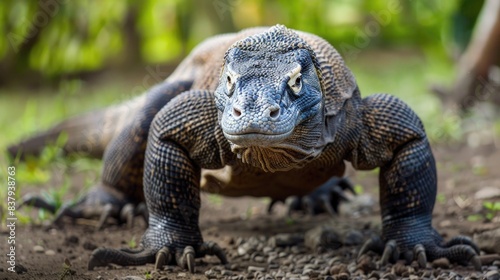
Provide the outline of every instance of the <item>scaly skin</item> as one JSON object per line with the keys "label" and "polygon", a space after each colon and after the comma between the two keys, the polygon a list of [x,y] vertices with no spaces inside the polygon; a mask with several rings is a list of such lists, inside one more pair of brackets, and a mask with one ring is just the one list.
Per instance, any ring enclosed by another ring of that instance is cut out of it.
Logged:
{"label": "scaly skin", "polygon": [[[222,251],[216,244],[204,242],[198,226],[200,203],[199,191],[203,190],[233,196],[247,195],[266,196],[279,200],[294,195],[305,195],[320,187],[333,176],[342,176],[345,169],[344,160],[350,161],[355,168],[365,170],[380,167],[380,200],[382,212],[382,240],[369,240],[360,253],[370,250],[383,251],[383,260],[417,259],[422,266],[428,260],[445,257],[453,261],[471,262],[480,270],[477,247],[467,238],[457,237],[446,244],[430,224],[435,201],[437,184],[435,162],[421,121],[409,107],[397,98],[382,93],[362,99],[354,78],[335,49],[321,38],[307,33],[291,31],[280,25],[267,30],[254,29],[222,38],[219,46],[211,51],[200,71],[185,72],[181,75],[175,74],[166,81],[185,80],[193,83],[191,89],[170,100],[156,115],[149,129],[144,165],[144,194],[149,213],[149,225],[138,250],[101,248],[93,252],[88,269],[113,263],[123,265],[138,265],[156,261],[157,267],[167,263],[176,263],[194,272],[194,258],[208,254],[217,255],[223,262],[227,261]],[[115,183],[122,192],[127,193],[127,188]],[[105,164],[118,163],[105,157]]]}

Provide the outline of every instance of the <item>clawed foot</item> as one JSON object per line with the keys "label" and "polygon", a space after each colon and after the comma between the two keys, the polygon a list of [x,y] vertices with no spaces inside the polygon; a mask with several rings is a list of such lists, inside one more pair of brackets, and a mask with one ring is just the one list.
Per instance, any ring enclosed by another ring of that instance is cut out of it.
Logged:
{"label": "clawed foot", "polygon": [[155,270],[159,270],[165,265],[176,264],[183,268],[188,270],[193,274],[195,270],[195,258],[200,258],[209,255],[216,255],[222,264],[227,264],[227,259],[223,250],[215,242],[205,242],[197,246],[187,246],[183,248],[165,246],[159,250],[141,247],[137,249],[117,249],[101,248],[97,249],[93,252],[88,265],[88,269],[92,271],[95,267],[104,266],[111,264],[115,264],[124,266],[137,265],[143,265],[149,263],[155,263]]}
{"label": "clawed foot", "polygon": [[427,242],[417,244],[402,252],[396,240],[390,240],[384,243],[379,237],[373,237],[366,242],[359,251],[358,258],[369,251],[373,251],[382,255],[380,262],[384,265],[390,262],[394,263],[401,258],[406,260],[407,264],[415,260],[421,268],[425,268],[428,260],[431,261],[440,258],[446,258],[452,262],[456,262],[463,265],[472,264],[476,270],[481,271],[481,261],[479,257],[479,248],[474,244],[470,238],[463,236],[458,236],[445,243]]}
{"label": "clawed foot", "polygon": [[[317,215],[325,212],[334,217],[338,212],[338,208],[341,202],[349,200],[344,193],[347,190],[354,194],[355,192],[352,183],[346,178],[333,177],[328,181],[309,194],[301,197],[295,196],[290,197],[285,200],[285,204],[287,205],[287,214],[289,215],[293,212],[304,212],[310,215]],[[268,207],[268,213],[271,213],[273,207],[277,202],[283,200],[272,200]]]}
{"label": "clawed foot", "polygon": [[92,189],[83,197],[75,203],[67,204],[63,205],[57,212],[55,204],[38,195],[28,194],[21,199],[20,206],[28,205],[33,207],[47,210],[54,214],[56,218],[51,222],[57,226],[65,216],[74,219],[82,218],[87,219],[93,219],[98,218],[97,229],[102,229],[105,225],[109,217],[113,217],[121,223],[125,223],[129,228],[133,228],[134,218],[141,215],[147,223],[148,219],[148,213],[145,203],[134,204],[121,199],[117,198],[108,192],[98,187]]}

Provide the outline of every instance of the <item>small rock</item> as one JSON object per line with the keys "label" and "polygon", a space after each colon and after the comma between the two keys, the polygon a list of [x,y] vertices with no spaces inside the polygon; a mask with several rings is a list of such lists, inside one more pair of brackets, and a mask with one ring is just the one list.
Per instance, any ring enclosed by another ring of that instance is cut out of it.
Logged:
{"label": "small rock", "polygon": [[86,250],[92,251],[96,249],[97,247],[96,245],[88,241],[87,241],[81,246]]}
{"label": "small rock", "polygon": [[144,278],[136,276],[124,276],[126,277],[122,277],[121,280],[144,280]]}
{"label": "small rock", "polygon": [[208,270],[204,272],[206,273],[204,273],[207,278],[210,279],[216,279],[217,277],[217,273],[211,269]]}
{"label": "small rock", "polygon": [[51,256],[55,255],[57,253],[53,250],[49,250],[51,249],[45,251],[45,253],[46,255]]}
{"label": "small rock", "polygon": [[184,278],[188,275],[187,274],[183,272],[179,273],[178,273],[177,277]]}
{"label": "small rock", "polygon": [[381,277],[379,272],[377,271],[372,271],[368,276],[369,279],[373,279],[372,278],[376,279],[380,279],[380,277]]}
{"label": "small rock", "polygon": [[285,277],[285,273],[283,271],[279,270],[275,275],[276,278],[283,278]]}
{"label": "small rock", "polygon": [[350,279],[350,274],[343,272],[339,274],[338,274],[336,278],[336,279],[341,280],[346,280]]}
{"label": "small rock", "polygon": [[14,269],[17,274],[23,274],[28,272],[27,268],[26,268],[22,265],[18,263],[16,263]]}
{"label": "small rock", "polygon": [[79,239],[78,237],[74,235],[71,235],[65,238],[65,244],[68,245],[77,245],[79,243]]}
{"label": "small rock", "polygon": [[280,264],[276,263],[270,263],[268,266],[269,269],[276,269],[280,267]]}
{"label": "small rock", "polygon": [[394,274],[389,272],[387,273],[385,273],[382,277],[381,279],[396,280],[397,278],[398,277]]}
{"label": "small rock", "polygon": [[252,259],[256,262],[263,263],[265,260],[265,258],[261,256],[256,256]]}
{"label": "small rock", "polygon": [[225,268],[232,271],[237,270],[238,270],[239,266],[237,263],[230,263],[226,265]]}
{"label": "small rock", "polygon": [[497,228],[497,229],[485,231],[480,233],[474,234],[473,239],[475,243],[479,246],[479,248],[487,253],[496,253],[500,254],[500,228]]}
{"label": "small rock", "polygon": [[239,246],[237,250],[238,255],[242,256],[247,254],[247,250],[246,246]]}
{"label": "small rock", "polygon": [[343,245],[338,233],[334,231],[332,227],[322,225],[314,228],[306,232],[304,238],[304,242],[307,247],[313,250],[322,249],[330,250],[339,248]]}
{"label": "small rock", "polygon": [[337,265],[333,265],[330,269],[330,274],[334,276],[339,275],[341,273],[348,273],[349,275],[349,269],[348,271],[347,265],[343,264],[335,264]]}
{"label": "small rock", "polygon": [[361,194],[350,198],[349,203],[344,203],[340,204],[339,209],[339,213],[345,213],[352,216],[357,217],[363,214],[371,214],[374,209],[376,204],[375,200],[373,196],[369,194]]}
{"label": "small rock", "polygon": [[288,234],[284,233],[282,234],[278,234],[274,236],[269,239],[269,245],[273,247],[287,247],[296,245],[303,242],[304,241],[304,237],[302,235],[298,234]]}
{"label": "small rock", "polygon": [[474,199],[482,200],[487,199],[491,199],[495,198],[500,197],[500,188],[498,187],[484,187],[477,191],[474,196],[476,198]]}
{"label": "small rock", "polygon": [[273,248],[268,246],[265,246],[262,250],[263,253],[266,254],[267,254],[273,251]]}
{"label": "small rock", "polygon": [[484,279],[489,280],[500,280],[500,274],[497,269],[496,271],[489,271],[484,275]]}
{"label": "small rock", "polygon": [[449,220],[444,220],[440,222],[439,225],[442,228],[448,228],[452,226],[452,222]]}
{"label": "small rock", "polygon": [[248,272],[263,272],[267,269],[265,267],[249,266],[248,267]]}
{"label": "small rock", "polygon": [[45,250],[44,247],[43,247],[39,245],[35,245],[33,248],[33,251],[37,253],[44,253]]}
{"label": "small rock", "polygon": [[399,262],[392,266],[391,272],[398,276],[403,276],[404,273],[408,271],[408,268],[403,264]]}
{"label": "small rock", "polygon": [[440,268],[447,269],[450,267],[450,263],[448,259],[444,258],[440,258],[435,260],[432,262],[432,267],[436,268]]}
{"label": "small rock", "polygon": [[[369,255],[362,255],[359,259],[357,263],[357,268],[363,271],[365,275],[377,269],[376,264]],[[380,278],[380,275],[378,275],[377,279]]]}
{"label": "small rock", "polygon": [[289,255],[288,254],[287,252],[280,252],[278,255],[279,258],[283,258]]}

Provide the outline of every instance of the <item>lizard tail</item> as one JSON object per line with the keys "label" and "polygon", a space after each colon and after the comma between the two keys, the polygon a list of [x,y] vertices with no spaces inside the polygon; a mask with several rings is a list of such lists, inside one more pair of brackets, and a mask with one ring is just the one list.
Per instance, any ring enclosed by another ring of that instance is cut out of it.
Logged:
{"label": "lizard tail", "polygon": [[63,121],[49,129],[10,146],[6,149],[12,158],[20,157],[22,160],[27,156],[39,156],[45,146],[54,144],[62,133],[67,134],[67,139],[62,147],[65,154],[73,154],[78,153],[97,158],[102,156],[107,145],[126,124],[131,121],[133,117],[143,105],[145,98],[145,94],[129,101],[109,107],[75,116]]}

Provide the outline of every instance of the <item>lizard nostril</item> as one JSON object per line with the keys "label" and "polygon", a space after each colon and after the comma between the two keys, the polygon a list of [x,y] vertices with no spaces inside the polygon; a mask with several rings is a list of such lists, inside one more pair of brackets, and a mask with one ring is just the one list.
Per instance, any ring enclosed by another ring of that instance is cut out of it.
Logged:
{"label": "lizard nostril", "polygon": [[270,114],[269,116],[273,119],[275,119],[279,116],[280,112],[280,111],[279,107],[275,108],[271,108],[270,110]]}
{"label": "lizard nostril", "polygon": [[241,115],[242,114],[240,109],[239,109],[235,107],[233,107],[233,116],[237,118],[239,118]]}

